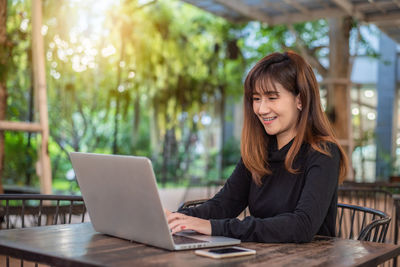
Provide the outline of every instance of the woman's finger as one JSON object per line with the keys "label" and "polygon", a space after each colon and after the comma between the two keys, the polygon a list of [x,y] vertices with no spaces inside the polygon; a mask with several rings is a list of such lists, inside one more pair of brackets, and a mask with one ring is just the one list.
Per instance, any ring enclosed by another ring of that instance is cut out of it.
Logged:
{"label": "woman's finger", "polygon": [[172,213],[172,212],[167,209],[164,208],[164,212],[167,217]]}
{"label": "woman's finger", "polygon": [[169,227],[172,232],[176,226],[177,227],[180,223],[179,220],[175,220],[169,223],[168,224]]}
{"label": "woman's finger", "polygon": [[184,217],[189,217],[185,215],[177,212],[172,212],[174,213],[170,213],[167,217],[168,224],[169,223],[170,223],[175,220],[182,219],[186,218]]}
{"label": "woman's finger", "polygon": [[179,218],[172,220],[169,224],[168,222],[169,227],[171,230],[171,231],[175,230],[175,228],[180,226],[184,224],[187,224],[189,220],[184,218]]}
{"label": "woman's finger", "polygon": [[178,227],[177,227],[174,229],[173,229],[171,233],[174,234],[184,230],[189,229],[185,227],[187,226],[182,225]]}
{"label": "woman's finger", "polygon": [[181,222],[175,225],[171,228],[169,229],[171,229],[171,233],[174,234],[176,233],[184,230],[189,229],[184,222]]}
{"label": "woman's finger", "polygon": [[207,220],[202,219],[185,215],[180,213],[171,213],[168,217],[168,225],[172,234],[185,230],[193,230],[203,234],[210,235],[211,235],[211,225],[209,221]]}

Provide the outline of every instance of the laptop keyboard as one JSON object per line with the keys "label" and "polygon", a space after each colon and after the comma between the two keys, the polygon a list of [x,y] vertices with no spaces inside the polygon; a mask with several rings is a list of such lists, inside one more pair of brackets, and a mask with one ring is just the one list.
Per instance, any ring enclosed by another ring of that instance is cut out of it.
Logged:
{"label": "laptop keyboard", "polygon": [[183,244],[203,243],[207,243],[210,241],[205,241],[197,239],[184,236],[178,235],[172,235],[174,243],[178,245]]}

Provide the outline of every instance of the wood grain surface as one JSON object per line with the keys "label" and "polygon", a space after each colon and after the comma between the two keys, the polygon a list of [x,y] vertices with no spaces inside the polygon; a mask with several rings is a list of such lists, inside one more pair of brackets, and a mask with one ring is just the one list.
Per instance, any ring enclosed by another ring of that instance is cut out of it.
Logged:
{"label": "wood grain surface", "polygon": [[0,254],[7,255],[56,266],[262,266],[374,266],[400,254],[400,246],[389,244],[384,244],[318,236],[311,243],[295,244],[280,244],[242,243],[241,246],[257,250],[256,255],[235,258],[219,259],[207,258],[195,255],[193,250],[173,252],[109,236],[96,232],[90,223],[82,223],[80,224],[62,225],[6,230],[0,230]]}

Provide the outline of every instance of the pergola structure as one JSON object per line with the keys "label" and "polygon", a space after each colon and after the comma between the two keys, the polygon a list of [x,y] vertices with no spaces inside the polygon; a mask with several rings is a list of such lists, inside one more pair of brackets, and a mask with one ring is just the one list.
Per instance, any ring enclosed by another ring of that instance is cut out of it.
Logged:
{"label": "pergola structure", "polygon": [[367,23],[372,23],[376,25],[396,42],[400,42],[400,0],[183,0],[186,2],[234,22],[243,22],[251,20],[255,20],[263,22],[269,25],[286,24],[290,24],[319,19],[324,18],[336,18],[349,15],[360,21]]}
{"label": "pergola structure", "polygon": [[[47,97],[46,77],[44,51],[44,41],[41,33],[42,25],[42,0],[32,0],[32,46],[33,82],[36,110],[35,121],[31,122],[27,122],[7,121],[0,119],[0,131],[15,131],[32,132],[37,133],[40,137],[38,144],[38,161],[36,164],[36,171],[40,179],[40,191],[44,194],[52,194],[52,180],[51,165],[48,148],[49,132],[48,118]],[[0,194],[3,190],[0,179]],[[0,164],[0,168],[2,168],[2,164]],[[1,169],[0,171],[0,177],[1,179]]]}
{"label": "pergola structure", "polygon": [[[259,21],[271,26],[279,24],[286,24],[296,38],[300,52],[306,59],[323,77],[322,83],[328,89],[328,103],[327,111],[333,119],[332,124],[340,143],[346,148],[350,159],[354,147],[352,133],[350,107],[351,65],[349,47],[349,37],[353,19],[366,24],[373,23],[383,32],[396,42],[400,44],[400,0],[182,0],[184,1],[233,22]],[[327,18],[329,26],[329,68],[325,68],[310,52],[299,37],[291,24]],[[388,134],[377,138],[394,140],[394,135]],[[393,109],[393,114],[396,105],[392,103],[388,106]],[[388,123],[389,127],[394,128],[394,124]],[[377,159],[381,152],[377,152]],[[377,179],[386,179],[380,177]]]}

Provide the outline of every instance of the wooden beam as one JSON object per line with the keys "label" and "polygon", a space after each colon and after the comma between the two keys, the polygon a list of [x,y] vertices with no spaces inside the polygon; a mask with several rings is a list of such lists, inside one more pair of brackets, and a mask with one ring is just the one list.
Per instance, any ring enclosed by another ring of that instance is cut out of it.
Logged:
{"label": "wooden beam", "polygon": [[260,21],[269,24],[271,24],[270,18],[267,14],[262,12],[258,9],[250,6],[238,0],[216,0],[214,1],[236,12],[252,19]]}
{"label": "wooden beam", "polygon": [[[337,7],[320,9],[311,11],[311,10],[306,14],[298,12],[296,13],[289,13],[278,4],[277,3],[263,2],[264,6],[273,8],[279,10],[283,15],[268,16],[268,21],[267,23],[271,26],[279,24],[292,24],[297,23],[319,19],[323,19],[329,17],[341,17],[348,14],[345,11]],[[254,17],[250,11],[246,16],[254,20],[259,20],[255,16]],[[228,0],[214,0],[217,2],[222,4],[221,1],[231,2]],[[245,15],[243,12],[241,14]],[[236,12],[240,12],[239,10]]]}
{"label": "wooden beam", "polygon": [[305,15],[308,15],[310,11],[308,9],[297,2],[292,0],[284,0],[285,3],[292,6],[293,7],[301,12]]}
{"label": "wooden beam", "polygon": [[353,4],[355,8],[356,9],[361,12],[368,11],[375,11],[377,10],[377,6],[381,9],[379,10],[390,8],[395,4],[396,5],[398,5],[399,0],[393,0],[393,3],[392,1],[382,2],[375,2],[372,4],[369,2],[362,2]]}
{"label": "wooden beam", "polygon": [[325,1],[321,0],[318,0],[316,1],[326,9],[330,8],[329,7],[329,6]]}
{"label": "wooden beam", "polygon": [[347,14],[352,16],[361,21],[365,20],[364,19],[364,14],[356,10],[353,4],[347,0],[333,0],[334,3],[345,11],[347,12]]}
{"label": "wooden beam", "polygon": [[[7,106],[7,98],[8,94],[7,89],[7,80],[8,60],[7,49],[8,45],[7,44],[9,41],[7,37],[7,0],[0,0],[0,62],[0,69],[2,70],[0,73],[0,120],[5,120],[6,116]],[[4,194],[3,185],[3,180],[4,166],[5,144],[4,132],[0,131],[0,194]]]}
{"label": "wooden beam", "polygon": [[9,131],[17,131],[36,132],[41,132],[42,130],[42,128],[40,124],[38,123],[18,122],[8,121],[0,121],[0,130]]}
{"label": "wooden beam", "polygon": [[375,25],[379,27],[399,27],[400,25],[400,16],[399,18],[391,20],[379,21],[374,22]]}
{"label": "wooden beam", "polygon": [[[350,56],[349,47],[349,39],[352,22],[352,18],[349,16],[341,18],[328,18],[329,28],[329,37],[330,41],[329,46],[329,72],[326,81],[330,81],[332,82],[327,84],[327,110],[332,116],[333,120],[332,125],[338,139],[343,141],[347,140],[348,144],[343,143],[344,148],[347,152],[351,167],[351,154],[353,150],[352,141],[351,111],[350,110],[351,105],[349,83],[350,78],[349,63]],[[352,177],[352,172],[349,171],[348,175]],[[340,81],[344,83],[337,83]]]}
{"label": "wooden beam", "polygon": [[281,4],[279,3],[274,3],[263,1],[265,2],[262,2],[263,7],[265,7],[267,9],[274,9],[280,11],[282,14],[287,15],[287,13],[288,13],[286,9],[282,8]]}
{"label": "wooden beam", "polygon": [[366,15],[365,17],[365,21],[369,23],[376,23],[384,21],[392,21],[392,22],[399,19],[400,17],[400,11],[398,12],[397,12],[389,14],[369,15]]}
{"label": "wooden beam", "polygon": [[43,194],[52,194],[52,179],[51,166],[48,147],[49,137],[48,116],[47,101],[46,78],[44,48],[44,44],[43,37],[41,33],[42,25],[42,0],[31,0],[32,9],[32,55],[34,88],[39,112],[39,120],[42,129],[40,143],[39,141],[40,147],[38,152],[39,156],[39,162],[37,170],[40,178],[40,189]]}
{"label": "wooden beam", "polygon": [[393,34],[390,29],[387,29],[389,28],[384,26],[378,25],[377,25],[380,30],[380,31],[384,33],[395,41],[395,42],[400,43],[400,38],[398,34]]}
{"label": "wooden beam", "polygon": [[369,0],[369,2],[373,5],[374,5],[375,8],[380,10],[382,13],[386,13],[386,10],[379,5],[374,1],[373,0]]}
{"label": "wooden beam", "polygon": [[345,147],[349,146],[350,143],[348,139],[338,139],[338,141],[341,146],[345,146]]}
{"label": "wooden beam", "polygon": [[347,85],[345,86],[353,84],[352,83],[351,80],[347,78],[333,78],[327,77],[329,78],[325,78],[322,82],[321,80],[320,84],[325,85],[338,84]]}
{"label": "wooden beam", "polygon": [[325,19],[329,17],[332,18],[336,18],[341,17],[345,15],[347,15],[347,13],[340,8],[336,7],[337,8],[332,8],[321,10],[314,10],[310,11],[308,15],[305,15],[301,13],[288,13],[288,15],[270,17],[271,21],[270,25],[285,24],[291,24],[320,19]]}

